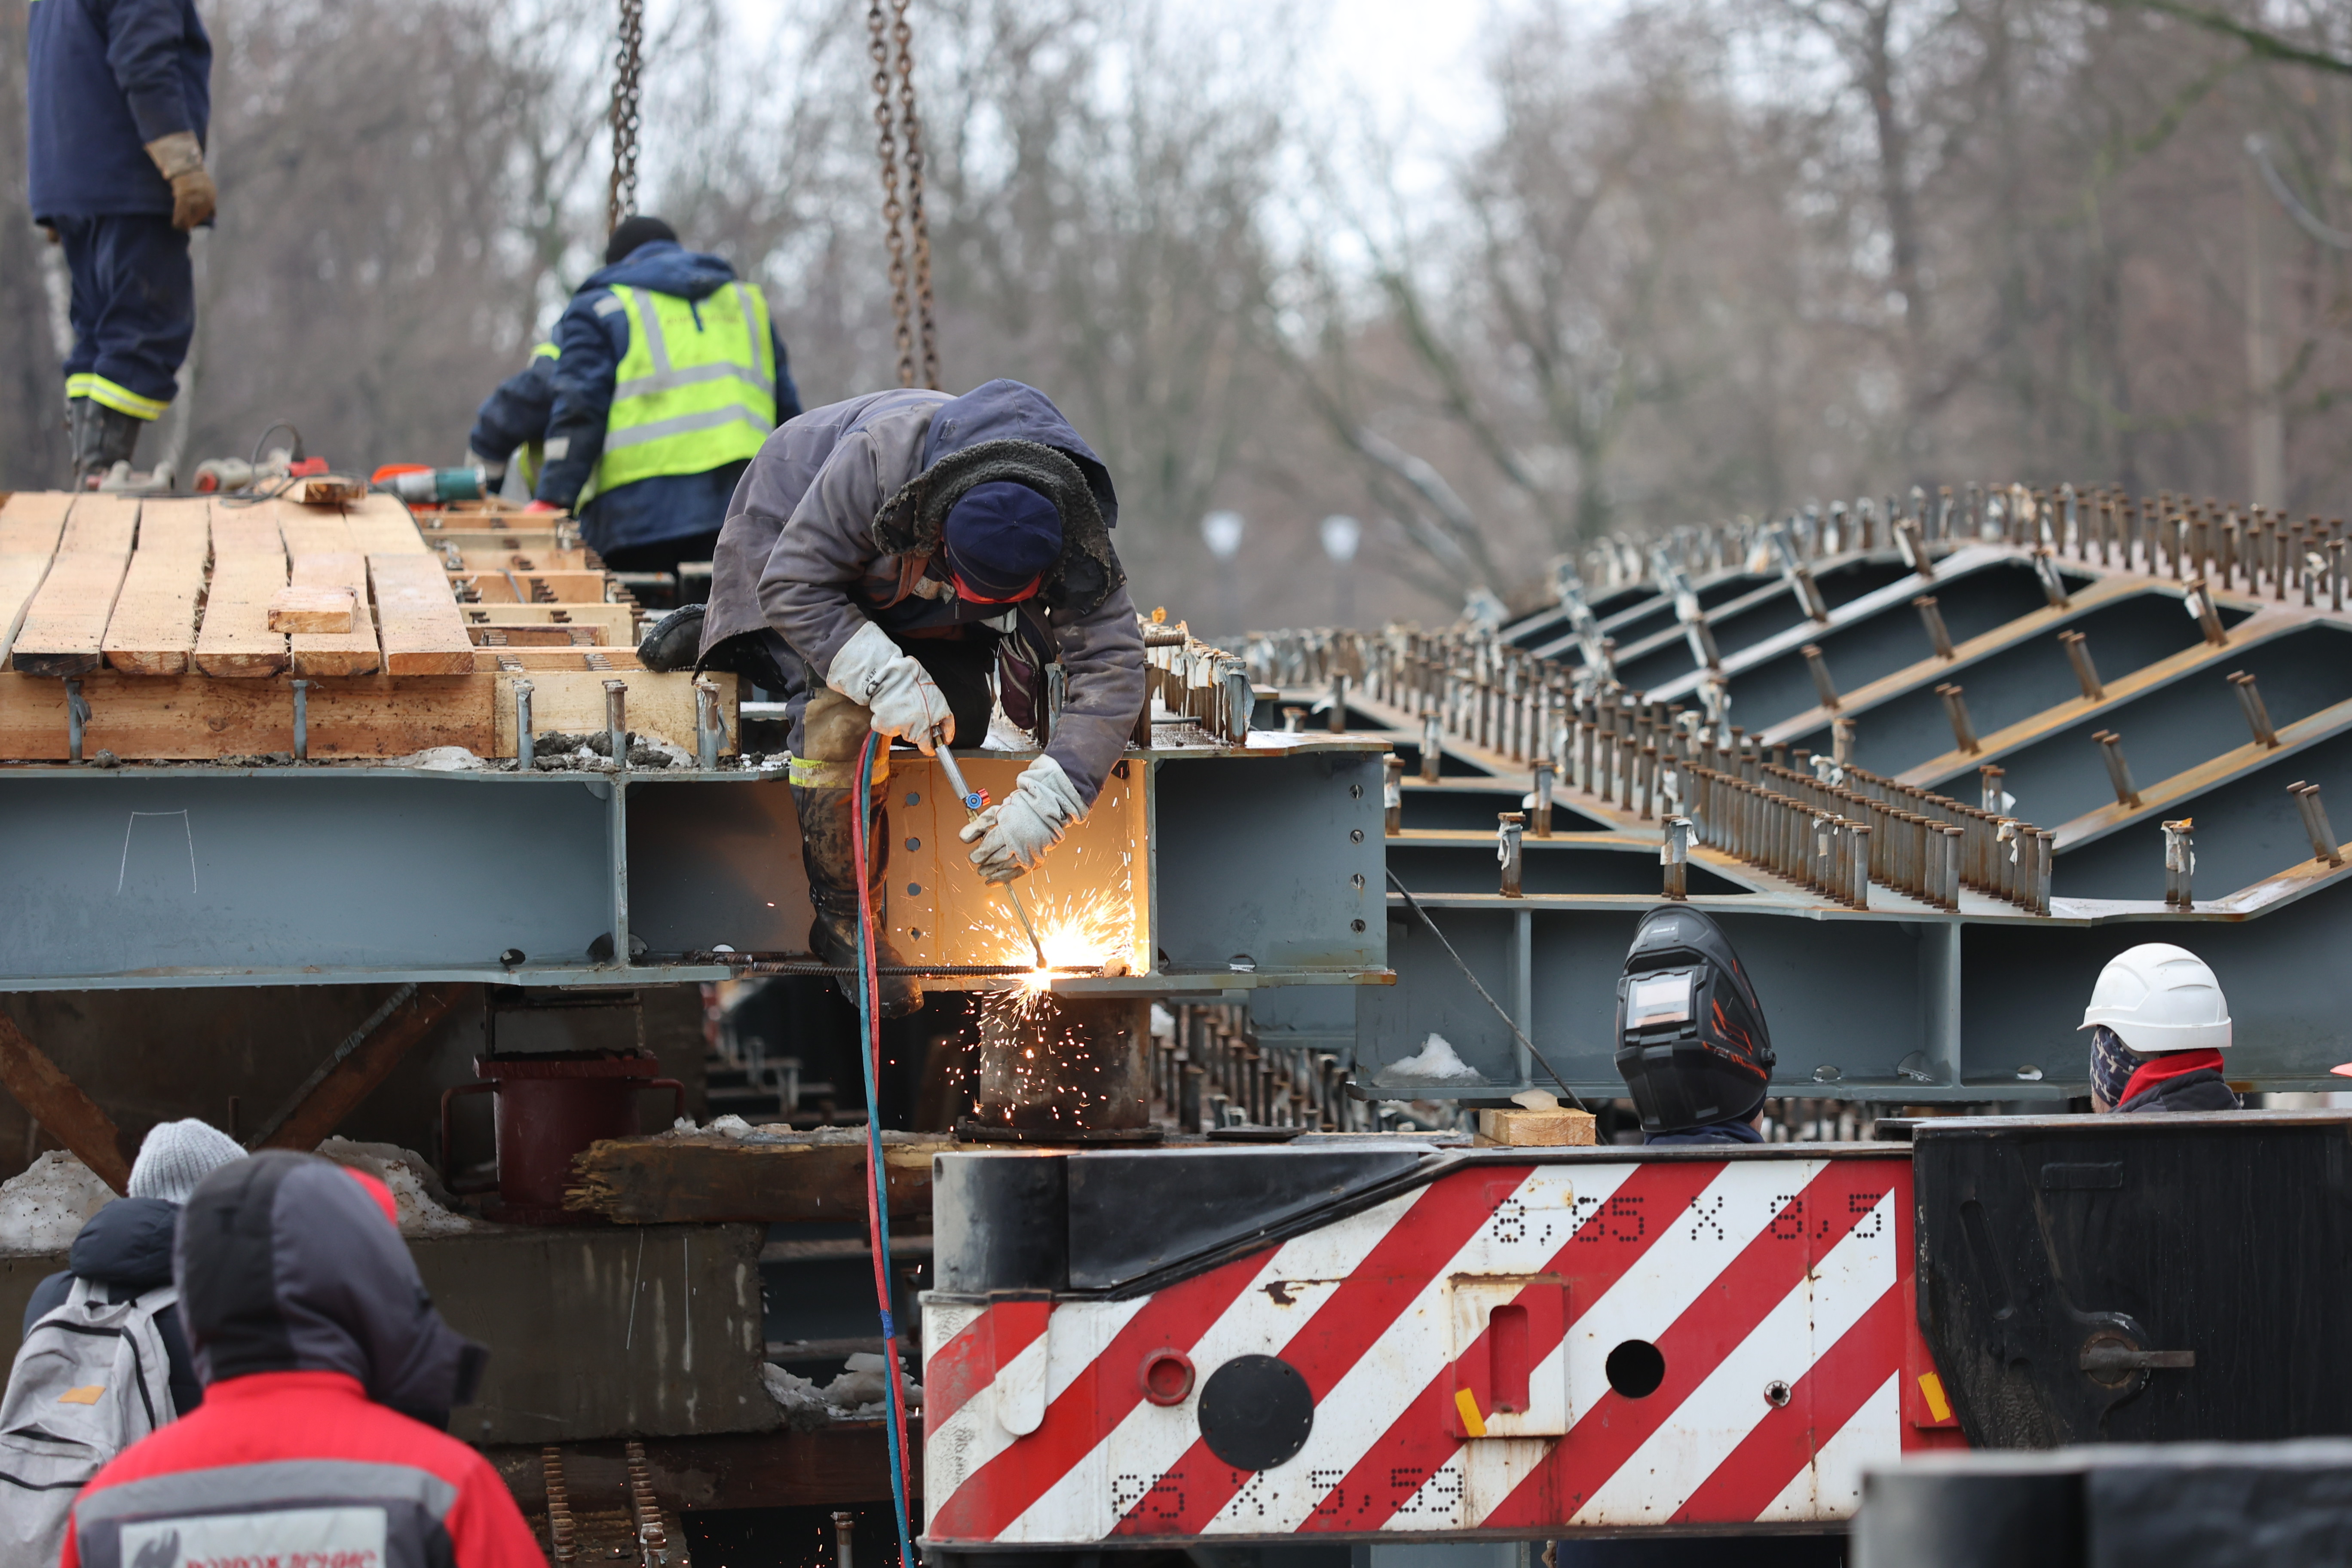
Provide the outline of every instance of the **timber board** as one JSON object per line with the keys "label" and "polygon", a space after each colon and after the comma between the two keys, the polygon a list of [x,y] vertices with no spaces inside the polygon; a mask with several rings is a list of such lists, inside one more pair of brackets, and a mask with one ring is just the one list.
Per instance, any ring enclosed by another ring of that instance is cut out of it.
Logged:
{"label": "timber board", "polygon": [[11,649],[12,668],[28,673],[55,678],[83,675],[100,667],[106,628],[130,562],[129,552],[61,552],[53,560],[45,579],[34,595]]}
{"label": "timber board", "polygon": [[[102,670],[84,678],[81,689],[91,710],[86,728],[85,757],[105,749],[124,761],[203,761],[292,751],[292,689],[286,679],[214,679],[199,675],[150,677]],[[318,679],[307,694],[306,727],[313,759],[398,757],[431,747],[456,745],[486,756],[492,742],[494,677],[469,676],[394,679],[381,676]],[[68,756],[66,696],[61,681],[0,671],[0,758],[15,761],[63,761]]]}
{"label": "timber board", "polygon": [[[628,729],[644,735],[657,736],[694,755],[698,742],[694,676],[686,671],[659,673],[641,670],[610,672],[538,670],[497,673],[499,691],[495,708],[497,757],[506,758],[517,755],[512,682],[528,678],[533,688],[533,733],[553,731],[582,733],[606,730],[604,680],[618,679],[626,682],[625,711]],[[722,754],[736,752],[738,692],[734,676],[721,671],[706,675],[717,684],[727,737]]]}
{"label": "timber board", "polygon": [[75,497],[72,492],[54,491],[14,492],[0,508],[0,554],[36,554],[46,557],[55,552],[60,533]]}

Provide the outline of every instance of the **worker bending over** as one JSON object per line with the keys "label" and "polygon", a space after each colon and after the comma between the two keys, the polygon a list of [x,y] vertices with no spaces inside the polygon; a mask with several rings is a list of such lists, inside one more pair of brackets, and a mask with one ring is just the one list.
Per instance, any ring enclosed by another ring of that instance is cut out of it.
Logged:
{"label": "worker bending over", "polygon": [[[545,467],[537,479],[532,508],[576,512],[586,542],[615,571],[675,571],[680,562],[710,559],[735,484],[772,428],[800,413],[799,396],[763,294],[719,257],[685,251],[671,226],[656,217],[625,219],[610,236],[604,268],[589,276],[556,325],[553,397],[543,432]],[[502,458],[511,453],[476,447],[478,455]],[[477,437],[498,445],[498,435],[477,427]]]}
{"label": "worker bending over", "polygon": [[1760,1003],[1726,934],[1711,917],[1680,905],[1654,910],[1642,918],[1618,984],[1616,1064],[1634,1102],[1648,1144],[1760,1143],[1759,1122],[1775,1060]]}
{"label": "worker bending over", "polygon": [[397,1229],[394,1199],[379,1181],[312,1155],[273,1150],[213,1172],[187,1201],[174,1253],[182,1320],[206,1386],[203,1405],[129,1447],[92,1479],[75,1503],[62,1568],[128,1568],[184,1563],[449,1564],[454,1568],[542,1568],[545,1562],[510,1493],[483,1456],[443,1431],[454,1407],[471,1402],[488,1353],[449,1329],[436,1311]]}
{"label": "worker bending over", "polygon": [[2108,963],[2100,973],[2080,1028],[2093,1030],[2089,1077],[2096,1113],[2219,1111],[2242,1109],[2224,1079],[2222,1052],[2231,1044],[2231,1024],[2225,998],[2210,968],[2192,952],[2170,943],[2146,943],[2130,948]]}
{"label": "worker bending over", "polygon": [[30,205],[35,220],[63,250],[70,279],[68,317],[74,341],[64,365],[74,486],[92,489],[131,458],[142,427],[162,415],[173,398],[195,324],[189,230],[212,220],[217,194],[205,162],[212,49],[193,0],[64,0],[30,7],[27,91]]}
{"label": "worker bending over", "polygon": [[[815,917],[810,945],[828,963],[852,963],[859,913],[852,849],[856,763],[868,731],[932,752],[935,740],[978,747],[989,732],[993,695],[1017,726],[1037,730],[1047,665],[1060,663],[1066,685],[1044,754],[1027,765],[1010,795],[963,827],[972,863],[992,882],[1029,868],[1088,811],[1127,744],[1145,699],[1141,634],[1109,536],[1118,504],[1102,461],[1041,392],[1002,379],[958,397],[919,388],[878,393],[819,408],[789,422],[759,453],[737,490],[717,550],[709,612],[681,611],[646,640],[653,668],[677,668],[698,644],[700,666],[734,669],[786,696],[792,719],[790,772]],[[886,765],[877,765],[869,888],[879,943],[889,831],[881,785]],[[883,1013],[898,1016],[920,1005],[920,987],[904,977],[883,978]]]}

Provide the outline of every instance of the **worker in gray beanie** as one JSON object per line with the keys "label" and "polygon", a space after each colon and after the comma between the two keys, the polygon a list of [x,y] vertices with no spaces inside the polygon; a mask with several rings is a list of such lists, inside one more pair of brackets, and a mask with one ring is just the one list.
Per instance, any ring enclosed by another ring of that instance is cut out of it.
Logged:
{"label": "worker in gray beanie", "polygon": [[[146,1135],[131,1170],[125,1196],[100,1208],[82,1227],[68,1252],[68,1270],[45,1278],[34,1289],[25,1312],[24,1331],[28,1338],[36,1323],[66,1302],[78,1278],[104,1287],[110,1300],[125,1300],[172,1283],[172,1252],[182,1206],[206,1174],[247,1156],[245,1148],[228,1135],[196,1119],[157,1123]],[[165,1305],[155,1313],[155,1323],[167,1353],[172,1406],[181,1415],[202,1402],[202,1387],[174,1306]]]}

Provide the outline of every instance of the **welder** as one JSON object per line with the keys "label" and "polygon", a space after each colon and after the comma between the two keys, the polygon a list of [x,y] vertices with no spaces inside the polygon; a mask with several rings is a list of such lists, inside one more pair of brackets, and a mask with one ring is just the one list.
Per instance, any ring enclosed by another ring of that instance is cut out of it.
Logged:
{"label": "welder", "polygon": [[[736,491],[717,548],[710,605],[681,610],[656,627],[640,650],[649,668],[730,668],[785,697],[792,720],[790,772],[815,917],[810,945],[828,963],[852,963],[859,912],[851,840],[859,753],[868,731],[930,752],[942,742],[978,748],[989,735],[993,705],[1022,731],[1051,731],[1013,790],[961,829],[982,878],[1001,882],[1032,868],[1088,811],[1132,733],[1145,695],[1141,633],[1110,538],[1118,502],[1106,466],[1046,396],[1020,383],[998,379],[960,396],[919,388],[881,392],[816,409],[787,423],[753,460]],[[887,861],[886,756],[877,763],[869,889],[879,943]],[[883,976],[883,1012],[895,1017],[920,1005],[920,987],[909,978]],[[1047,717],[1046,668],[1058,662],[1065,677],[1060,706]]]}
{"label": "welder", "polygon": [[1617,987],[1616,1064],[1638,1110],[1646,1144],[1761,1143],[1759,1122],[1775,1060],[1760,1002],[1727,937],[1712,918],[1680,905],[1653,910],[1639,923]]}
{"label": "welder", "polygon": [[70,280],[68,315],[75,341],[63,364],[75,488],[94,488],[131,458],[142,429],[169,406],[195,326],[189,231],[212,221],[217,193],[205,158],[212,47],[193,0],[55,0],[30,7],[27,91],[30,205],[35,220],[64,252]]}
{"label": "welder", "polygon": [[2224,1078],[2222,1053],[2231,1042],[2231,1024],[2225,997],[2209,964],[2187,949],[2166,943],[2144,943],[2126,950],[2104,966],[2079,1028],[2092,1030],[2090,1078],[2095,1112],[2106,1113],[2219,1111],[2242,1109]]}
{"label": "welder", "polygon": [[722,258],[685,250],[670,225],[643,215],[625,219],[608,237],[604,267],[590,275],[568,305],[554,331],[553,398],[543,434],[544,466],[537,479],[530,510],[575,511],[584,540],[615,571],[675,572],[681,562],[709,560],[737,481],[775,426],[802,412],[784,348],[760,288],[740,280]]}

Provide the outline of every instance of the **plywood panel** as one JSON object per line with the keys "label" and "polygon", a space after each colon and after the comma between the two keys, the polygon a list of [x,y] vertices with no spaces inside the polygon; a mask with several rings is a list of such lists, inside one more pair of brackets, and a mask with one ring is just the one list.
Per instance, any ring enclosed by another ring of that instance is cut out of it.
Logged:
{"label": "plywood panel", "polygon": [[0,554],[46,556],[55,552],[66,518],[76,497],[71,491],[27,491],[13,493],[0,508]]}
{"label": "plywood panel", "polygon": [[58,547],[59,551],[128,555],[133,549],[141,507],[139,497],[112,494],[86,494],[76,499],[67,521]]}
{"label": "plywood panel", "polygon": [[101,661],[104,636],[131,557],[128,552],[59,552],[34,596],[11,650],[12,667],[19,671],[50,677],[77,676],[97,669]]}
{"label": "plywood panel", "polygon": [[472,673],[474,649],[446,579],[435,556],[421,552],[414,554],[369,554],[368,561],[385,672],[394,675]]}

